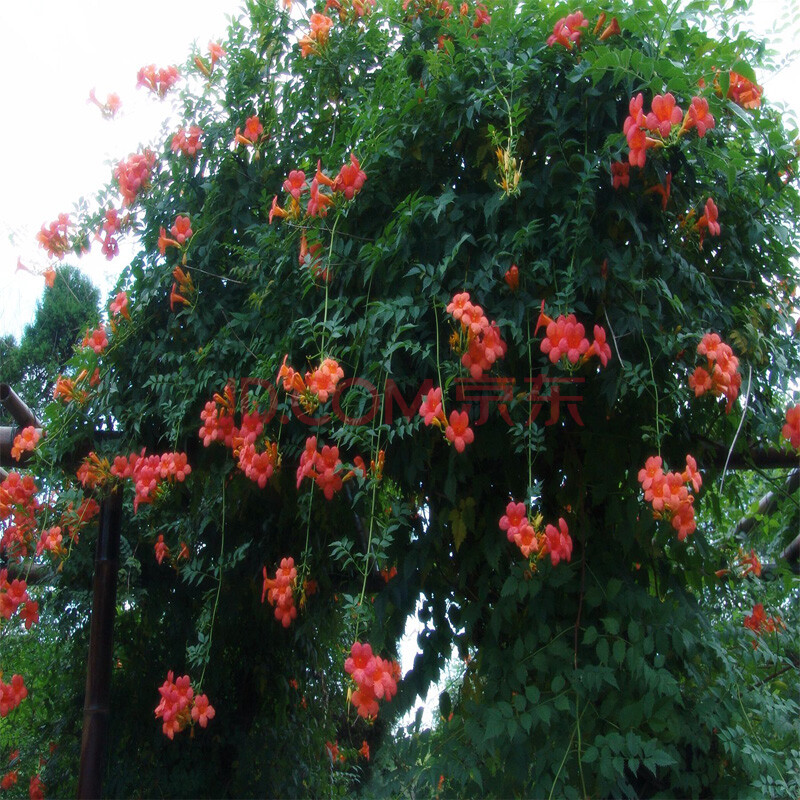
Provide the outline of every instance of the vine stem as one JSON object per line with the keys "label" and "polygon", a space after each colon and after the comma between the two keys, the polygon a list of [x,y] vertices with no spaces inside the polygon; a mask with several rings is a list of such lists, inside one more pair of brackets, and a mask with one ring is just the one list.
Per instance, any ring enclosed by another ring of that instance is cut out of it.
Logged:
{"label": "vine stem", "polygon": [[725,462],[720,483],[720,494],[722,492],[729,462],[737,440],[742,428],[748,407],[749,399],[751,389],[752,367],[750,364],[748,367],[748,385],[742,407],[742,414]]}
{"label": "vine stem", "polygon": [[651,352],[645,336],[643,336],[643,341],[647,350],[651,377],[653,384],[653,391],[656,407],[655,419],[656,423],[656,431],[658,455],[661,456],[661,440],[659,414],[659,405],[658,388],[655,379]]}
{"label": "vine stem", "polygon": [[225,539],[226,515],[226,490],[225,475],[223,475],[222,486],[222,517],[221,536],[220,553],[218,563],[218,585],[213,610],[205,661],[198,685],[198,689],[202,689],[205,673],[210,657],[210,651],[214,628],[214,625],[220,597],[222,580],[222,558],[224,553]]}
{"label": "vine stem", "polygon": [[325,291],[323,321],[323,326],[321,355],[324,359],[325,353],[325,341],[327,324],[329,291],[330,282],[328,278],[330,277],[330,267],[332,258],[332,254],[336,228],[341,215],[337,214],[331,230],[331,237],[328,256],[328,264],[326,269],[328,277],[325,278]]}
{"label": "vine stem", "polygon": [[447,417],[444,400],[444,385],[442,379],[440,357],[440,339],[438,317],[438,305],[436,301],[434,301],[434,316],[436,336],[436,357],[437,373],[439,382],[439,386],[442,391],[442,397],[441,401],[442,405],[442,413]]}
{"label": "vine stem", "polygon": [[[369,568],[371,548],[371,543],[373,534],[378,483],[377,479],[373,475],[373,482],[370,515],[369,531],[364,563],[363,577],[358,606],[361,607],[366,593],[366,585],[369,572]],[[381,434],[380,427],[378,424],[377,431],[377,437],[374,451],[374,460],[377,465],[380,448],[380,438]],[[385,391],[381,399],[381,404],[379,420],[383,419],[385,396]],[[356,622],[355,640],[357,641],[360,624],[360,615]]]}

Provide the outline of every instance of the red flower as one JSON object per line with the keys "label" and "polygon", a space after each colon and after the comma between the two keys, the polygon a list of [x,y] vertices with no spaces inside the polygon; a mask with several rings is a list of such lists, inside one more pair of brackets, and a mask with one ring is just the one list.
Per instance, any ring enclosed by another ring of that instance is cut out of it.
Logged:
{"label": "red flower", "polygon": [[474,442],[474,434],[472,430],[469,426],[469,417],[466,411],[460,412],[453,410],[450,415],[449,424],[445,431],[445,436],[455,446],[456,450],[460,453],[464,451],[466,445]]}
{"label": "red flower", "polygon": [[588,20],[585,19],[581,11],[576,11],[563,18],[559,19],[554,26],[553,33],[547,40],[547,45],[552,46],[557,43],[562,45],[568,49],[572,48],[573,43],[579,46],[582,32],[581,28],[588,27]]}
{"label": "red flower", "polygon": [[547,525],[545,533],[547,538],[547,549],[550,555],[553,566],[556,566],[562,559],[570,562],[573,546],[572,540],[569,534],[567,524],[563,518],[559,518],[559,529],[552,525]]}
{"label": "red flower", "polygon": [[614,189],[618,189],[622,187],[628,188],[629,184],[630,178],[629,172],[631,164],[619,161],[613,161],[611,165],[612,185]]}
{"label": "red flower", "polygon": [[713,116],[709,112],[709,105],[707,99],[695,95],[692,100],[683,123],[683,129],[688,130],[696,127],[699,138],[703,138],[707,131],[715,127],[715,121]]}
{"label": "red flower", "polygon": [[782,437],[788,440],[794,449],[800,450],[800,404],[786,409],[786,423],[782,428]]}
{"label": "red flower", "polygon": [[91,348],[96,354],[100,355],[109,344],[105,329],[102,326],[90,332],[87,332],[82,341],[82,346]]}
{"label": "red flower", "polygon": [[683,117],[683,112],[676,104],[674,96],[669,92],[664,95],[658,95],[654,96],[651,107],[652,111],[646,115],[645,124],[649,130],[657,132],[664,138],[668,137],[673,126],[679,124]]}
{"label": "red flower", "polygon": [[171,229],[172,234],[180,245],[182,245],[191,237],[193,232],[191,226],[190,217],[178,215]]}
{"label": "red flower", "polygon": [[129,320],[130,320],[130,316],[128,308],[128,297],[125,291],[121,291],[116,295],[114,299],[110,304],[109,309],[111,314],[115,317],[121,316]]}
{"label": "red flower", "polygon": [[210,704],[206,694],[198,695],[194,700],[194,705],[191,712],[192,719],[200,724],[202,728],[206,727],[209,720],[214,718],[215,714],[215,709]]}
{"label": "red flower", "polygon": [[519,286],[519,268],[513,264],[505,274],[504,280],[512,291],[516,291]]}
{"label": "red flower", "polygon": [[755,84],[739,74],[731,70],[730,75],[730,82],[727,97],[732,100],[737,104],[748,109],[754,109],[759,107],[761,103],[761,96],[763,92],[763,87]]}
{"label": "red flower", "polygon": [[110,93],[107,97],[106,102],[102,103],[97,99],[94,88],[91,88],[87,102],[95,104],[101,111],[104,118],[108,119],[112,119],[120,109],[122,104],[118,95],[114,93]]}
{"label": "red flower", "polygon": [[370,760],[370,750],[368,742],[363,739],[361,748],[358,751],[359,754],[368,761]]}
{"label": "red flower", "polygon": [[137,88],[141,86],[150,89],[151,92],[156,93],[161,99],[170,90],[180,77],[180,74],[175,66],[170,66],[166,68],[156,69],[155,65],[148,65],[140,69],[137,75]]}
{"label": "red flower", "polygon": [[305,172],[301,170],[292,170],[283,184],[284,190],[297,200],[300,200],[301,193],[308,189]]}
{"label": "red flower", "polygon": [[442,401],[442,388],[430,389],[420,407],[419,413],[423,418],[425,426],[435,424],[440,427],[442,423],[446,423],[447,420],[443,410]]}
{"label": "red flower", "polygon": [[44,795],[45,787],[38,774],[31,777],[29,785],[29,800],[44,800]]}
{"label": "red flower", "polygon": [[14,770],[6,773],[0,781],[0,789],[4,790],[8,790],[16,784],[18,780],[18,770]]}
{"label": "red flower", "polygon": [[156,161],[156,157],[154,153],[148,150],[141,154],[132,154],[127,160],[119,162],[113,172],[120,188],[125,206],[132,205],[140,191],[149,186],[151,173]]}
{"label": "red flower", "polygon": [[350,164],[343,165],[333,183],[333,192],[342,192],[348,200],[352,199],[356,193],[360,191],[367,178],[366,173],[360,169],[360,163],[351,152],[350,159]]}
{"label": "red flower", "polygon": [[203,132],[201,128],[195,125],[191,125],[188,132],[182,127],[173,137],[171,144],[171,148],[174,154],[179,151],[185,156],[192,159],[202,147],[200,139]]}
{"label": "red flower", "polygon": [[157,564],[161,565],[165,557],[169,558],[169,549],[164,540],[164,536],[160,534],[154,547]]}
{"label": "red flower", "polygon": [[477,29],[483,26],[491,23],[491,17],[488,13],[486,6],[481,3],[477,3],[476,8],[476,15],[473,24],[473,28]]}

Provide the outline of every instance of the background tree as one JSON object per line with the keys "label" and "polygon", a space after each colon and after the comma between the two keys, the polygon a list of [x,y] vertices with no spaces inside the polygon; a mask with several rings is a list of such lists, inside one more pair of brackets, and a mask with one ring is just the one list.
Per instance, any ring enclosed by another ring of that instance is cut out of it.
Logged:
{"label": "background tree", "polygon": [[76,344],[88,326],[96,324],[99,317],[99,291],[78,268],[68,265],[57,267],[53,286],[45,290],[36,310],[33,322],[26,326],[18,346],[11,335],[0,340],[0,381],[9,384],[32,410],[39,414],[51,399],[56,377],[65,367],[72,355]]}
{"label": "background tree", "polygon": [[[787,642],[797,623],[796,583],[778,557],[792,531],[755,538],[761,559],[775,561],[778,581],[761,582],[730,526],[744,486],[723,469],[729,450],[739,467],[795,465],[797,457],[780,435],[799,356],[792,315],[796,310],[796,153],[779,112],[762,101],[753,71],[763,48],[732,25],[737,3],[586,5],[566,19],[542,5],[410,3],[380,9],[341,1],[299,23],[286,11],[252,2],[223,45],[195,55],[174,92],[181,119],[158,146],[121,161],[83,235],[97,228],[118,189],[143,247],[121,280],[108,317],[71,361],[58,403],[45,411],[48,439],[37,448],[40,470],[77,501],[76,468],[87,492],[132,477],[137,489],[125,521],[121,604],[111,752],[108,792],[181,795],[328,794],[363,775],[362,741],[375,753],[389,726],[439,675],[455,651],[466,664],[462,683],[442,698],[440,728],[383,752],[368,792],[403,792],[390,768],[398,757],[418,793],[593,796],[735,795],[749,788],[779,797],[796,790],[796,656]],[[343,666],[354,641],[391,657],[407,618],[419,606],[423,625],[415,667],[369,725],[346,702],[365,703],[364,676],[357,692]],[[151,715],[167,670],[188,674],[217,710],[207,727],[165,739]],[[59,553],[63,587],[87,585],[91,534]],[[267,577],[290,555],[299,571],[291,602],[272,611]],[[176,71],[141,76],[162,97],[177,81]],[[666,507],[642,495],[653,483],[680,500]],[[558,327],[578,324],[563,355]],[[76,615],[71,631],[85,631],[86,615]],[[53,765],[54,787],[70,786]],[[192,473],[177,477],[185,453]],[[344,377],[364,382],[342,392]]]}

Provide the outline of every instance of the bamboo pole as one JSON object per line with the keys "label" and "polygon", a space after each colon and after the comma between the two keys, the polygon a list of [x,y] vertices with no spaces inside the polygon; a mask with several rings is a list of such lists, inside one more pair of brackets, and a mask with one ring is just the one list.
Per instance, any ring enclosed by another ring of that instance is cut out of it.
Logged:
{"label": "bamboo pole", "polygon": [[122,491],[117,487],[101,503],[100,526],[95,559],[94,590],[86,685],[79,779],[77,796],[80,800],[100,798],[107,757],[107,748],[110,717],[110,691],[111,687],[113,630],[115,614],[122,505]]}

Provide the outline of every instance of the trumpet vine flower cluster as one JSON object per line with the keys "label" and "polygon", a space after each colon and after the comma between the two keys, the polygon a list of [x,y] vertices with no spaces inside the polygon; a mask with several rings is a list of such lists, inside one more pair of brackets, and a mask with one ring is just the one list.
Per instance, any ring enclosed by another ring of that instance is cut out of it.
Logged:
{"label": "trumpet vine flower cluster", "polygon": [[506,532],[508,540],[518,546],[524,557],[530,558],[535,554],[538,560],[549,554],[553,566],[558,565],[561,560],[570,561],[573,547],[567,524],[563,518],[559,518],[558,527],[549,523],[542,531],[543,520],[541,515],[530,516],[524,502],[516,503],[512,500],[506,507],[506,513],[499,519],[499,528]]}
{"label": "trumpet vine flower cluster", "polygon": [[43,224],[36,237],[40,247],[44,248],[49,258],[56,258],[60,260],[72,249],[68,236],[68,229],[72,224],[69,217],[69,214],[61,213],[56,220],[47,225]]}
{"label": "trumpet vine flower cluster", "polygon": [[326,499],[330,501],[343,485],[341,470],[342,463],[339,457],[339,449],[335,446],[323,445],[321,451],[317,449],[317,436],[307,437],[304,450],[301,455],[297,472],[297,487],[299,488],[304,478],[311,478],[322,490]]}
{"label": "trumpet vine flower cluster", "polygon": [[604,368],[612,356],[610,345],[606,342],[606,330],[598,325],[594,325],[594,338],[591,344],[586,337],[584,325],[578,322],[574,314],[561,315],[554,320],[544,313],[544,302],[542,302],[542,309],[534,333],[541,327],[545,325],[545,336],[540,346],[541,352],[548,356],[551,363],[555,364],[561,361],[568,367],[585,364],[591,357],[597,357]]}
{"label": "trumpet vine flower cluster", "polygon": [[203,133],[202,129],[196,125],[192,125],[187,129],[181,128],[173,136],[171,143],[171,151],[176,154],[179,152],[184,156],[191,159],[195,157],[199,150],[202,149],[201,137]]}
{"label": "trumpet vine flower cluster", "polygon": [[357,687],[351,694],[351,701],[356,708],[359,715],[364,718],[376,717],[379,711],[378,700],[391,701],[397,691],[397,682],[402,678],[399,663],[394,660],[390,661],[374,655],[370,644],[366,643],[354,642],[351,648],[350,656],[345,660],[344,669],[351,676]]}
{"label": "trumpet vine flower cluster", "polygon": [[483,373],[489,371],[497,360],[505,355],[507,347],[501,336],[496,322],[490,322],[479,305],[471,303],[469,292],[454,294],[446,309],[460,325],[457,339],[452,341],[455,350],[462,353],[461,361],[463,366],[470,371],[470,375],[475,379],[482,377]]}
{"label": "trumpet vine flower cluster", "polygon": [[728,344],[722,341],[718,334],[712,332],[704,335],[697,347],[697,354],[706,356],[706,367],[697,366],[689,379],[689,385],[697,398],[709,391],[717,397],[724,395],[727,399],[726,408],[726,413],[730,413],[734,402],[738,396],[742,378],[738,370],[739,361]]}
{"label": "trumpet vine flower cluster", "polygon": [[14,439],[12,444],[11,455],[14,460],[20,461],[24,452],[33,452],[37,444],[41,437],[41,432],[33,426],[28,426],[21,431]]}
{"label": "trumpet vine flower cluster", "polygon": [[[278,195],[274,196],[269,215],[270,224],[275,217],[293,219],[299,219],[303,214],[300,203],[302,196],[308,193],[305,214],[309,217],[326,217],[329,208],[334,205],[335,195],[340,194],[347,200],[352,200],[362,188],[368,176],[361,168],[359,160],[351,153],[349,163],[344,164],[334,178],[329,177],[322,169],[320,159],[313,179],[308,184],[306,173],[302,170],[291,170],[283,184],[283,188],[289,196],[286,209],[278,205]],[[323,187],[329,189],[331,194],[322,191]]]}
{"label": "trumpet vine flower cluster", "polygon": [[786,413],[786,422],[782,428],[782,437],[789,441],[790,445],[796,450],[800,450],[800,404],[787,408]]}
{"label": "trumpet vine flower cluster", "polygon": [[39,611],[38,602],[31,599],[27,591],[27,584],[25,580],[15,579],[8,582],[8,573],[6,569],[0,569],[0,618],[10,620],[13,615],[18,613],[19,619],[23,621],[26,629],[29,630],[39,619]]}
{"label": "trumpet vine flower cluster", "polygon": [[201,414],[203,425],[198,432],[206,448],[214,441],[218,441],[232,450],[239,469],[262,489],[280,465],[280,459],[276,442],[265,439],[261,444],[257,443],[264,430],[264,422],[261,414],[253,411],[242,411],[240,427],[235,424],[235,399],[232,384],[227,384],[222,394],[215,394],[213,400],[207,402]]}
{"label": "trumpet vine flower cluster", "polygon": [[443,409],[442,388],[434,388],[429,391],[420,406],[419,413],[426,426],[434,425],[443,431],[445,438],[456,448],[457,452],[462,453],[467,445],[474,441],[474,433],[469,424],[469,416],[467,411],[452,410],[448,419]]}
{"label": "trumpet vine flower cluster", "polygon": [[129,206],[134,203],[139,193],[149,187],[152,172],[156,162],[156,156],[154,152],[147,150],[143,153],[130,155],[127,160],[119,161],[114,170],[114,175],[123,198],[123,206]]}
{"label": "trumpet vine flower cluster", "polygon": [[175,66],[171,66],[164,68],[158,68],[153,64],[141,67],[137,74],[137,88],[142,87],[147,88],[161,99],[173,87],[180,77],[179,72]]}
{"label": "trumpet vine flower cluster", "polygon": [[5,684],[0,677],[0,718],[4,718],[12,711],[19,706],[22,701],[27,697],[28,691],[22,676],[18,674],[14,674],[9,684]]}
{"label": "trumpet vine flower cluster", "polygon": [[297,586],[297,571],[293,557],[282,558],[274,578],[269,578],[266,566],[263,567],[263,584],[261,601],[263,605],[266,598],[270,605],[274,607],[275,618],[280,622],[284,628],[288,628],[297,616],[297,609],[294,598],[294,593]]}
{"label": "trumpet vine flower cluster", "polygon": [[694,498],[685,484],[690,484],[696,493],[702,487],[702,479],[695,460],[691,455],[687,455],[684,472],[664,472],[662,458],[658,456],[648,457],[644,468],[639,471],[638,478],[644,492],[644,499],[652,504],[654,518],[658,519],[662,518],[670,520],[673,528],[677,531],[679,540],[682,541],[696,529],[694,514]]}
{"label": "trumpet vine flower cluster", "polygon": [[170,670],[164,683],[158,690],[161,697],[160,701],[155,710],[155,719],[162,719],[162,731],[171,741],[176,733],[181,732],[188,726],[197,723],[204,729],[210,720],[215,717],[215,710],[205,694],[195,696],[189,676],[183,676],[174,680],[174,672]]}
{"label": "trumpet vine flower cluster", "polygon": [[672,137],[674,131],[678,138],[691,129],[696,129],[699,137],[704,137],[707,131],[715,127],[714,117],[710,114],[707,100],[698,96],[693,97],[689,108],[685,115],[672,94],[668,92],[663,95],[654,95],[651,105],[651,110],[645,115],[643,108],[645,102],[641,92],[629,100],[629,113],[623,124],[623,130],[629,149],[629,162],[631,166],[644,167],[646,160],[646,149],[654,147],[661,147]]}

